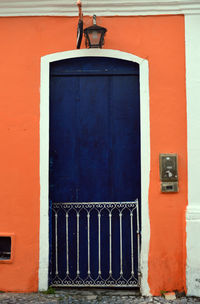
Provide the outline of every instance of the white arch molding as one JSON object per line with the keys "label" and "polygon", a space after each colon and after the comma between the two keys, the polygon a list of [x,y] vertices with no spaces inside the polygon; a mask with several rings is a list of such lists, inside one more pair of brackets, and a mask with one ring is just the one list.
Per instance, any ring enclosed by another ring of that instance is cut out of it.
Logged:
{"label": "white arch molding", "polygon": [[40,235],[39,258],[39,290],[46,290],[48,286],[49,246],[49,195],[48,191],[49,187],[48,173],[49,167],[49,67],[51,62],[79,57],[90,57],[90,56],[115,58],[135,62],[139,64],[140,78],[140,114],[141,136],[141,218],[142,224],[141,239],[141,270],[142,274],[141,285],[141,291],[143,295],[148,295],[150,294],[148,282],[148,260],[150,233],[149,211],[148,202],[149,179],[150,167],[150,130],[149,107],[149,82],[148,61],[144,59],[131,54],[116,50],[96,49],[85,49],[81,50],[77,50],[61,52],[48,55],[41,58],[41,66],[40,117]]}

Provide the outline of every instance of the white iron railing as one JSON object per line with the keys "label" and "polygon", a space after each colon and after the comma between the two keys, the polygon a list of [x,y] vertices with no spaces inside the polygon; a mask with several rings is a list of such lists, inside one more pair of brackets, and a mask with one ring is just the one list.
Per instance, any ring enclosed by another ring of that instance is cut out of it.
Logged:
{"label": "white iron railing", "polygon": [[[89,203],[81,202],[76,203],[54,202],[51,209],[52,215],[52,256],[53,264],[50,273],[50,284],[53,286],[62,286],[81,287],[85,286],[106,287],[135,287],[140,285],[140,229],[138,199],[133,202],[93,202]],[[102,256],[105,252],[105,244],[101,241],[104,237],[103,233],[107,233],[107,247],[109,251],[107,254],[108,258],[107,269],[102,263]],[[97,254],[93,260],[96,260],[96,265],[98,265],[98,271],[96,272],[92,269],[91,256],[91,246],[96,246],[97,250]],[[80,255],[83,255],[87,264],[87,274],[83,275],[80,269]],[[75,254],[71,258],[70,251],[71,246],[70,241],[70,233],[72,233],[75,241]],[[114,238],[113,234],[117,231],[119,240],[119,246],[115,249]],[[96,239],[91,239],[91,232],[96,226]],[[72,232],[70,229],[70,220],[73,220],[76,227]],[[112,270],[116,264],[116,259],[119,263],[118,272]],[[129,270],[125,269],[126,259],[130,260]],[[85,239],[81,239],[80,235],[83,229],[85,230]],[[80,247],[80,242],[85,242],[85,252]],[[79,220],[85,218],[85,224],[84,229]],[[129,246],[128,256],[123,256],[127,246]],[[103,231],[106,221],[109,229]],[[60,221],[62,221],[62,226],[59,226]]]}

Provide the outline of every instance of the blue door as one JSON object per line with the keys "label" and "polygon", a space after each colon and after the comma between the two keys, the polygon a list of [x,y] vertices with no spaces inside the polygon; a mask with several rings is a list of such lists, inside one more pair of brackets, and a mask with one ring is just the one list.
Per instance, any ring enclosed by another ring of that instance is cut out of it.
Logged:
{"label": "blue door", "polygon": [[141,189],[140,166],[140,111],[139,88],[139,69],[138,64],[122,60],[102,57],[86,57],[60,61],[52,63],[50,69],[50,125],[49,174],[50,222],[50,286],[96,286],[127,287],[139,285],[140,223],[140,195]]}

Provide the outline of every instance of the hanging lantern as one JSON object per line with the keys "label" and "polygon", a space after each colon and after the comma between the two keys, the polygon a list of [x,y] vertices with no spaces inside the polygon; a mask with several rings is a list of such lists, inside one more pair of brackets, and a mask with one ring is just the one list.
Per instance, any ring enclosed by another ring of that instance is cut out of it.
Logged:
{"label": "hanging lantern", "polygon": [[96,15],[93,15],[93,25],[84,29],[85,40],[85,44],[87,48],[102,48],[102,47],[104,44],[104,38],[105,34],[107,31],[107,29],[103,27],[96,25]]}

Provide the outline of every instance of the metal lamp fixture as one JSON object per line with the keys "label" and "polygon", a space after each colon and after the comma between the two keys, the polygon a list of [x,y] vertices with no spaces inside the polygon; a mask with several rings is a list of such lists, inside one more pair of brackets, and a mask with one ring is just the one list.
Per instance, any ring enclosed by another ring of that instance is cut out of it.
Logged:
{"label": "metal lamp fixture", "polygon": [[102,47],[104,44],[104,38],[105,34],[107,31],[107,29],[103,27],[97,25],[96,22],[96,15],[93,15],[93,25],[84,29],[85,40],[85,44],[87,48],[102,48]]}

